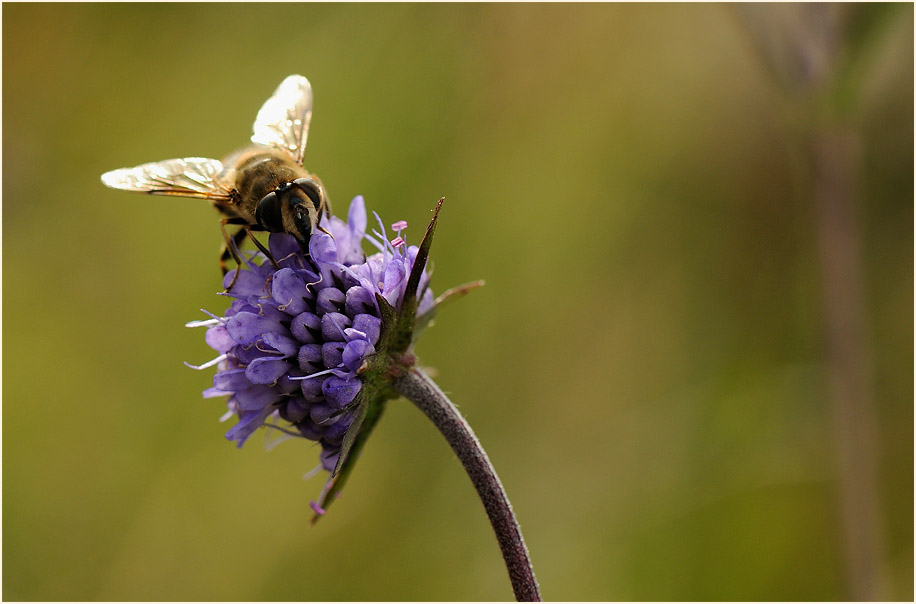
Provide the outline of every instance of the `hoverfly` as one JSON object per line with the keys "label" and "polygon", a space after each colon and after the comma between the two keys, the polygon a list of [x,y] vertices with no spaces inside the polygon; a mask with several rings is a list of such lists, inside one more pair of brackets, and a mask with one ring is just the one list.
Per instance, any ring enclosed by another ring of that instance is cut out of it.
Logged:
{"label": "hoverfly", "polygon": [[[273,262],[270,252],[252,235],[252,230],[291,234],[307,256],[310,236],[316,230],[322,213],[330,214],[330,203],[321,181],[302,166],[312,110],[312,91],[309,81],[303,76],[289,75],[259,110],[253,126],[252,146],[239,150],[222,160],[194,157],[165,160],[111,171],[101,175],[102,183],[112,188],[151,194],[207,199],[222,215],[221,228],[225,241],[220,260],[221,270],[226,274],[226,261],[231,256],[239,265],[238,246],[246,236]],[[232,236],[227,235],[226,224],[242,227]]]}

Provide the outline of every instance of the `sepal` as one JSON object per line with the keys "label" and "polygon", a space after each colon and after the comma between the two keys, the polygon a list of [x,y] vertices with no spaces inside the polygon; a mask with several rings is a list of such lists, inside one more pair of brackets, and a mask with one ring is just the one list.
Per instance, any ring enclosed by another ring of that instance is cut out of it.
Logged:
{"label": "sepal", "polygon": [[[383,413],[388,396],[383,395],[372,401],[362,401],[357,409],[353,422],[344,437],[343,444],[337,464],[329,478],[320,498],[317,503],[318,508],[323,512],[335,501],[353,470],[363,447],[377,424]],[[323,513],[315,513],[310,521],[313,525],[320,519]]]}

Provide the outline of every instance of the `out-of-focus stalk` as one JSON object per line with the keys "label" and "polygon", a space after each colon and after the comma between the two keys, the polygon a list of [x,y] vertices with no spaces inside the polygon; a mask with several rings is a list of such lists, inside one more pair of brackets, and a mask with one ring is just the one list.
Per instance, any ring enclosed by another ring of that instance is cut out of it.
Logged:
{"label": "out-of-focus stalk", "polygon": [[849,91],[843,88],[850,61],[849,26],[857,8],[834,4],[799,4],[767,5],[743,4],[737,8],[740,20],[791,113],[790,135],[796,148],[790,151],[796,163],[799,199],[814,206],[814,227],[820,264],[825,377],[833,439],[844,561],[851,600],[882,600],[887,598],[885,552],[878,481],[878,431],[872,382],[873,370],[866,297],[861,224],[859,214],[861,156],[859,134],[848,117]]}
{"label": "out-of-focus stalk", "polygon": [[838,126],[818,128],[813,132],[811,142],[813,190],[823,298],[823,330],[826,353],[826,375],[832,420],[835,460],[839,482],[840,515],[845,546],[844,553],[852,600],[885,600],[883,557],[884,547],[879,500],[877,471],[878,439],[872,381],[873,376],[871,346],[869,340],[862,260],[861,229],[857,205],[860,160],[858,136],[851,130]]}

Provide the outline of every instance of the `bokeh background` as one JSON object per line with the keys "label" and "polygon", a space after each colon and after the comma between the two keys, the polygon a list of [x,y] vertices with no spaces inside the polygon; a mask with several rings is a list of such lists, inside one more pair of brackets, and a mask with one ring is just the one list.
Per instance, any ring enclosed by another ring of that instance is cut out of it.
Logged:
{"label": "bokeh background", "polygon": [[488,285],[444,311],[416,349],[469,419],[493,459],[520,518],[545,598],[557,600],[913,599],[913,5],[831,7],[698,5],[100,5],[3,5],[3,599],[11,600],[501,600],[513,597],[496,544],[475,493],[440,435],[410,403],[392,402],[341,497],[315,527],[308,506],[324,480],[301,481],[318,457],[308,442],[287,442],[267,453],[258,435],[239,451],[224,439],[223,400],[199,397],[213,375],[183,366],[212,358],[201,333],[182,327],[204,308],[220,312],[217,219],[204,201],[142,197],[103,188],[98,175],[112,168],[189,155],[220,157],[246,143],[257,108],[288,73],[308,75],[316,93],[307,164],[327,185],[339,211],[358,193],[388,222],[409,220],[408,240],[417,243],[438,197],[447,196],[433,250],[436,291],[479,278]]}

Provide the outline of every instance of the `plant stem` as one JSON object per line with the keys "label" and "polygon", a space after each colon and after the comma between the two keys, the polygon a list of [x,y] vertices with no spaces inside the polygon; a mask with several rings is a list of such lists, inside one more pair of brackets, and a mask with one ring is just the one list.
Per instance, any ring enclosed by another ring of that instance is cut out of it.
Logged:
{"label": "plant stem", "polygon": [[840,519],[844,536],[846,565],[852,598],[856,600],[882,600],[886,598],[886,582],[879,482],[879,434],[873,390],[873,364],[868,330],[861,229],[857,209],[858,179],[861,162],[858,136],[854,130],[840,126],[822,126],[812,137],[813,191],[822,277],[827,373],[839,487]]}
{"label": "plant stem", "polygon": [[479,494],[499,543],[517,601],[533,602],[541,600],[538,586],[521,532],[504,489],[493,467],[475,434],[454,405],[436,384],[418,368],[412,367],[404,376],[396,380],[394,384],[397,391],[416,405],[429,417],[446,439],[460,460]]}

